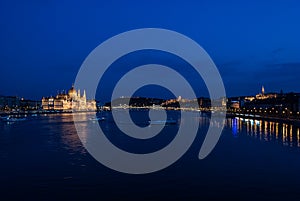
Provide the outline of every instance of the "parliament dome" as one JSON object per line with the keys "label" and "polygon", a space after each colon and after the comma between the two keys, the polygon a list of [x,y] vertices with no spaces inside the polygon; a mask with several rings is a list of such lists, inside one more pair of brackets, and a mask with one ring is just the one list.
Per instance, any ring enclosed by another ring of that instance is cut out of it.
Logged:
{"label": "parliament dome", "polygon": [[69,89],[68,94],[70,97],[75,96],[77,93],[74,87],[74,85],[71,85],[73,86]]}

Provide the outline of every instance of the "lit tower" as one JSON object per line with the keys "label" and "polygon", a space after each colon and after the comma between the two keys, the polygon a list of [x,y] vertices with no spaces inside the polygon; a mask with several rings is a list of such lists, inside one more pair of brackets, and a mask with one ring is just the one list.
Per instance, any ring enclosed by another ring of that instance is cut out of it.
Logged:
{"label": "lit tower", "polygon": [[86,91],[84,89],[83,98],[84,102],[86,102]]}
{"label": "lit tower", "polygon": [[262,86],[262,96],[264,96],[265,92],[264,86]]}

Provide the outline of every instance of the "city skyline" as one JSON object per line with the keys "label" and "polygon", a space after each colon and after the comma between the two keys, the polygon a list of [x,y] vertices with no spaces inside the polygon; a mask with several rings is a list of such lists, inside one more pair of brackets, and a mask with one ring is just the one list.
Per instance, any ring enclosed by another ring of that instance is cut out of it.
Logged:
{"label": "city skyline", "polygon": [[[2,1],[0,8],[2,30],[0,36],[0,63],[1,83],[0,95],[16,95],[36,100],[49,94],[55,95],[57,91],[68,87],[70,83],[74,82],[77,72],[87,55],[98,45],[107,39],[117,34],[133,29],[149,27],[160,27],[176,31],[186,35],[200,44],[209,54],[218,68],[223,79],[228,97],[255,94],[259,91],[260,86],[264,85],[269,92],[276,92],[282,91],[287,92],[299,92],[300,88],[298,84],[300,72],[300,61],[298,55],[300,44],[298,38],[300,31],[298,24],[300,3],[296,1],[284,1],[252,3],[245,4],[237,1],[227,4],[220,2],[195,2],[185,3],[178,1],[137,2],[133,5],[125,2],[91,2],[90,4],[75,2],[71,4],[63,2],[41,2],[33,4],[22,2],[16,3]],[[158,58],[158,61],[163,63],[170,58],[165,55],[156,56],[152,54],[144,55],[145,60],[141,61],[137,52],[136,58],[129,56],[126,61],[119,63],[123,69],[119,71],[114,70],[107,76],[114,80],[127,70],[129,65],[144,64]],[[99,92],[99,96],[107,100],[111,89],[113,85],[107,84],[103,90]],[[175,59],[170,61],[169,66],[183,65]],[[198,80],[189,74],[191,83],[198,84]],[[205,86],[200,83],[200,93],[206,94]],[[155,90],[148,90],[149,94],[155,94]],[[157,96],[163,95],[162,90]]]}
{"label": "city skyline", "polygon": [[[293,93],[297,94],[300,93],[300,91],[283,91],[282,89],[274,91],[270,91],[266,90],[264,85],[261,85],[260,88],[258,88],[256,93],[252,94],[247,94],[245,93],[241,95],[227,96],[225,97],[228,98],[241,97],[245,97],[249,96],[256,97],[260,95],[267,94],[278,94],[282,93],[286,94]],[[67,92],[71,89],[59,89],[61,90],[56,90],[56,93],[50,94],[46,94],[41,97],[37,99],[31,99],[27,97],[22,95],[4,94],[0,94],[0,96],[7,97],[17,97],[21,99],[28,100],[38,101],[41,99],[55,97],[58,95],[64,95],[69,93]],[[141,95],[131,96],[134,98],[140,97],[147,98],[155,98],[167,100],[170,99],[177,98],[179,97],[175,97],[170,94],[168,94],[168,97],[156,96],[150,96],[144,95],[146,96]],[[118,98],[130,98],[130,96],[126,95],[124,95],[120,97]],[[208,94],[207,96],[203,95],[204,96],[198,96],[198,98],[202,97],[209,98]],[[101,97],[97,99],[97,98],[94,100],[98,101],[102,100]],[[187,97],[181,97],[180,95],[180,98],[186,99],[190,99]],[[106,101],[108,102],[111,101],[110,99]],[[71,88],[75,87],[73,86],[73,84]]]}
{"label": "city skyline", "polygon": [[253,1],[191,0],[153,0],[149,1],[103,0],[72,1],[0,0],[0,156],[1,200],[144,200],[293,200],[300,200],[300,159],[300,25],[300,0]]}

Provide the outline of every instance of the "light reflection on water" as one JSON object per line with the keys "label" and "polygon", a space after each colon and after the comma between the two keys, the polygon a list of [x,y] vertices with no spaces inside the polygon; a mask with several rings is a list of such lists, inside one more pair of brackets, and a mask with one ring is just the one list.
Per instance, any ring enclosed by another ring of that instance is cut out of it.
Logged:
{"label": "light reflection on water", "polygon": [[[300,127],[291,123],[278,122],[267,120],[247,119],[241,118],[235,117],[237,118],[227,118],[225,121],[225,127],[230,128],[232,132],[233,137],[238,137],[245,134],[245,135],[264,142],[274,142],[284,145],[282,146],[296,147],[300,147]],[[89,113],[87,114],[79,114],[74,117],[81,121],[83,131],[85,130],[87,131],[92,124],[96,124],[98,123],[102,124],[102,129],[107,132],[110,132],[116,125],[112,124],[113,120],[110,113],[106,113],[107,120],[103,122],[96,122],[88,120],[95,115],[95,113]],[[210,118],[206,116],[201,116],[199,120],[200,125],[200,129],[208,126],[210,122]],[[66,136],[65,142],[72,147],[73,138],[67,138]],[[213,126],[220,127],[220,122],[212,122]],[[83,142],[81,143],[85,143],[89,136],[85,136],[85,138],[82,138]],[[65,126],[64,131],[69,130]],[[145,114],[145,110],[144,112],[136,112],[141,113]],[[180,123],[184,123],[184,119],[183,121]],[[75,141],[79,139],[76,138]],[[74,129],[73,127],[70,129]]]}
{"label": "light reflection on water", "polygon": [[[3,134],[8,134],[14,132],[18,129],[25,129],[25,133],[27,126],[35,126],[41,129],[41,135],[46,135],[47,142],[48,146],[60,147],[62,142],[64,148],[70,151],[78,151],[82,153],[86,153],[86,151],[82,145],[86,143],[88,138],[88,131],[91,126],[95,126],[94,124],[102,123],[102,128],[106,132],[110,133],[114,130],[116,125],[112,123],[113,121],[110,112],[104,113],[107,119],[103,122],[91,121],[90,119],[100,114],[92,113],[79,113],[74,115],[70,113],[56,114],[47,115],[47,116],[42,115],[34,119],[29,119],[23,122],[17,122],[13,124],[6,124],[2,122],[0,123],[1,129]],[[227,118],[224,125],[231,130],[233,137],[237,137],[244,134],[253,138],[266,142],[277,142],[285,146],[294,147],[300,147],[300,129],[299,125],[293,125],[292,123],[288,123],[265,120],[250,119],[235,117],[237,118]],[[80,123],[82,133],[86,135],[82,137],[80,142],[73,122],[74,118]],[[209,126],[210,120],[208,116],[201,116],[199,120],[200,128]],[[2,135],[2,143],[9,140],[13,136],[6,135]],[[220,127],[220,122],[212,122],[214,126]],[[141,112],[136,112],[140,115],[144,115],[148,112],[143,111]],[[181,123],[185,123],[183,119]]]}
{"label": "light reflection on water", "polygon": [[[78,136],[72,118],[79,118],[83,135],[83,144],[89,141],[89,133],[84,131],[90,126],[100,124],[102,129],[110,135],[116,136],[111,138],[116,145],[130,145],[134,144],[122,136],[117,136],[118,132],[109,112],[98,116],[106,115],[106,120],[98,122],[90,119],[94,114],[90,113],[66,114],[59,114],[43,115],[10,125],[0,122],[0,157],[1,161],[0,174],[2,192],[21,192],[20,196],[30,191],[33,196],[38,192],[44,192],[49,196],[56,192],[60,197],[51,200],[61,199],[61,195],[70,195],[76,200],[80,194],[86,200],[87,194],[103,200],[112,200],[117,197],[121,200],[135,200],[130,198],[137,196],[141,198],[146,195],[153,195],[153,200],[167,200],[171,197],[183,198],[179,200],[218,200],[235,197],[237,192],[244,193],[255,200],[260,200],[266,196],[285,199],[287,194],[299,195],[300,180],[299,175],[300,164],[299,160],[300,130],[298,125],[279,122],[250,119],[226,118],[225,127],[222,137],[211,155],[204,160],[199,160],[197,156],[203,138],[198,138],[188,152],[177,162],[165,170],[149,175],[142,175],[136,176],[119,174],[101,165],[90,156],[84,148]],[[220,122],[211,122],[208,116],[193,119],[201,124],[198,136],[204,135],[207,128],[210,123],[221,127]],[[169,130],[175,132],[178,125],[170,125],[164,134],[170,134]],[[136,112],[137,120],[141,121],[146,112]],[[284,149],[279,145],[293,147],[292,151]],[[160,139],[152,143],[153,147],[165,138]],[[131,148],[143,149],[144,145]],[[275,146],[264,146],[272,142]],[[212,199],[211,195],[216,195],[217,199]],[[159,144],[158,148],[166,144]],[[120,196],[120,192],[126,192]],[[264,197],[260,195],[265,192]],[[162,199],[163,195],[167,199]],[[185,123],[184,119],[181,123]]]}
{"label": "light reflection on water", "polygon": [[278,142],[285,146],[294,147],[300,147],[300,130],[299,126],[288,123],[279,122],[264,120],[246,119],[237,117],[235,118],[230,118],[226,119],[226,126],[232,128],[232,134],[236,137],[237,133],[241,134],[245,133],[249,136],[259,140],[267,142],[272,141]]}
{"label": "light reflection on water", "polygon": [[52,114],[45,116],[41,116],[40,118],[36,119],[36,123],[43,127],[43,133],[42,131],[41,135],[46,135],[45,138],[47,141],[46,143],[48,147],[50,147],[53,151],[62,149],[66,150],[69,155],[74,155],[78,153],[81,154],[85,154],[87,153],[85,149],[79,139],[73,122],[73,115],[70,113],[63,113],[61,114]]}
{"label": "light reflection on water", "polygon": [[[110,111],[99,115],[107,117],[104,122],[91,121],[92,118],[100,114],[90,113],[81,113],[75,114],[68,113],[47,115],[47,116],[42,115],[34,119],[29,119],[23,122],[17,122],[13,124],[6,124],[2,122],[0,124],[2,133],[7,134],[14,132],[18,129],[24,129],[25,133],[28,125],[41,129],[41,135],[45,135],[48,146],[54,149],[59,148],[63,148],[71,152],[78,152],[86,154],[86,149],[81,145],[86,143],[88,139],[88,130],[97,124],[102,124],[102,129],[106,132],[110,134],[114,131],[116,126],[113,122]],[[276,142],[288,147],[300,147],[300,129],[299,125],[293,125],[292,123],[288,123],[265,120],[249,119],[236,117],[234,118],[227,118],[224,125],[231,130],[233,137],[238,137],[245,134],[247,136],[266,142]],[[208,126],[210,122],[210,118],[206,116],[201,116],[199,120],[194,119],[200,123],[200,129]],[[81,126],[80,128],[82,132],[81,141],[79,139],[73,121],[75,117],[77,122],[79,122]],[[2,135],[2,143],[7,142],[13,136],[6,135]],[[137,115],[145,115],[148,111],[137,111]],[[219,122],[212,122],[213,125],[217,127],[221,126]],[[184,124],[184,119],[180,122]]]}

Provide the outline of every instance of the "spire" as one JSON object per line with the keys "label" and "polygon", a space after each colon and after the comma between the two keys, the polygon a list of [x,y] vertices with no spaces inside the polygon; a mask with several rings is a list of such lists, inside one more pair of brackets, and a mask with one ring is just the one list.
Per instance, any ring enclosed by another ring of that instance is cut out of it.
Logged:
{"label": "spire", "polygon": [[81,97],[80,90],[79,88],[78,90],[78,94],[76,95],[80,98]]}
{"label": "spire", "polygon": [[84,102],[86,103],[87,99],[86,101],[86,91],[84,89],[83,97],[82,97]]}
{"label": "spire", "polygon": [[262,94],[264,97],[265,91],[264,86],[262,86]]}

